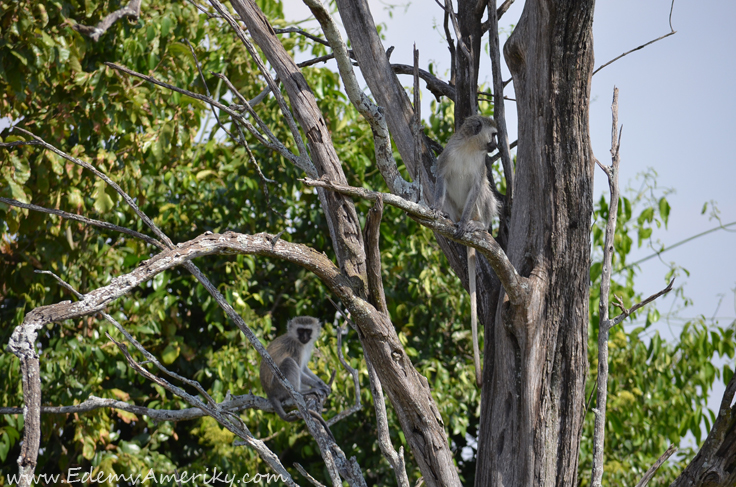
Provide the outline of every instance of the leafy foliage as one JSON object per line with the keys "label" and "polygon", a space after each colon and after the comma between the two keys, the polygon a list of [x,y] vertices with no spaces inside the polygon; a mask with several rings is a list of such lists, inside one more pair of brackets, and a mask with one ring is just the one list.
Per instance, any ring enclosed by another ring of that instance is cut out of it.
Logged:
{"label": "leafy foliage", "polygon": [[[300,172],[280,156],[246,138],[264,174],[278,184],[264,183],[247,153],[225,133],[234,129],[222,113],[219,130],[209,108],[199,101],[120,74],[101,63],[115,62],[193,92],[207,93],[186,40],[193,44],[211,94],[222,103],[232,103],[232,96],[212,73],[223,73],[246,98],[253,98],[266,86],[243,47],[216,18],[209,19],[188,3],[146,2],[140,22],[120,21],[96,43],[71,29],[73,21],[91,25],[118,6],[118,2],[69,1],[7,2],[0,6],[0,113],[73,156],[91,163],[114,179],[175,242],[186,241],[205,231],[283,232],[282,239],[305,243],[334,257],[316,193],[298,183]],[[479,391],[474,387],[468,325],[469,300],[438,248],[431,233],[395,209],[386,208],[382,224],[382,263],[390,314],[411,359],[432,386],[466,482],[472,481],[475,466],[471,443],[478,430]],[[652,308],[644,329],[612,333],[611,394],[607,455],[611,480],[628,485],[672,442],[691,430],[699,442],[700,421],[713,419],[703,408],[705,393],[720,372],[708,364],[715,353],[733,357],[733,330],[712,329],[699,322],[685,328],[679,345],[639,338],[658,317]],[[234,476],[267,471],[253,450],[232,446],[233,435],[210,419],[163,424],[119,410],[100,410],[80,415],[44,415],[38,473],[67,473],[69,468],[145,476],[150,469],[159,474],[212,472],[214,468]],[[0,245],[0,340],[3,344],[30,309],[74,298],[51,277],[33,271],[50,269],[83,293],[98,288],[155,254],[155,249],[123,235],[0,204],[2,241]],[[174,372],[196,379],[220,402],[227,394],[260,393],[257,356],[204,289],[180,269],[161,274],[131,294],[110,305],[109,312]],[[338,369],[328,416],[353,405],[353,384],[337,361],[335,314],[318,279],[300,268],[265,258],[216,256],[196,262],[265,343],[281,332],[288,317],[309,313],[328,322],[313,364],[322,378]],[[47,326],[39,335],[44,405],[75,405],[93,395],[160,409],[180,409],[188,405],[134,373],[105,334],[121,340],[118,332],[99,317],[88,317]],[[144,226],[114,192],[89,173],[36,146],[0,151],[0,196],[88,216],[145,232]],[[316,95],[351,185],[387,190],[375,166],[371,131],[345,99],[336,73],[324,67],[309,67],[303,71]],[[370,484],[393,485],[393,476],[376,443],[375,419],[360,347],[352,332],[347,338],[346,357],[360,372],[363,410],[332,428],[348,455],[356,456]],[[297,424],[288,425],[274,415],[248,409],[240,417],[257,437],[265,438],[287,467],[297,461],[321,481],[327,478],[315,444]],[[653,224],[668,222],[669,208],[664,197],[634,214],[632,200],[621,200],[615,264],[622,273],[611,289],[629,305],[639,297],[634,288],[635,271],[624,267],[635,235],[640,245]],[[0,422],[0,485],[15,469],[24,422],[21,415],[5,415]],[[19,406],[22,394],[18,359],[3,349],[0,353],[0,403]],[[435,140],[446,141],[454,126],[450,103],[435,105],[426,130]],[[271,96],[257,107],[258,114],[289,148],[294,144]],[[325,48],[293,33],[281,37],[288,50],[315,56],[326,54]],[[277,26],[284,26],[281,2],[264,0],[257,2]],[[407,448],[396,418],[388,407],[392,441]],[[591,310],[596,310],[600,266],[592,266]],[[581,476],[584,484],[591,447],[583,442]],[[601,199],[595,217],[604,221],[608,205]],[[592,232],[596,249],[603,244],[598,222]],[[584,438],[592,437],[592,418],[587,416]],[[3,143],[24,139],[5,130]],[[410,479],[420,477],[408,453]],[[367,202],[355,201],[360,214],[369,209]],[[596,371],[595,346],[591,346],[591,370]],[[598,328],[595,312],[591,318],[592,333]]]}

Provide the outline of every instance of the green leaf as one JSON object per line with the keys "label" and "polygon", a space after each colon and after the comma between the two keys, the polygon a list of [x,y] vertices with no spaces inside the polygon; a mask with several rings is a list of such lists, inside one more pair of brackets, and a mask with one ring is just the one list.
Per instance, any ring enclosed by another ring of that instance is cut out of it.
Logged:
{"label": "green leaf", "polygon": [[659,211],[665,224],[665,227],[667,227],[670,210],[671,209],[669,203],[663,196],[659,201]]}
{"label": "green leaf", "polygon": [[95,190],[93,196],[94,200],[95,198],[94,207],[98,213],[103,214],[107,213],[112,210],[115,206],[115,204],[111,197],[106,193],[107,185],[103,180],[98,180],[95,184]]}
{"label": "green leaf", "polygon": [[176,343],[170,343],[164,350],[161,355],[161,360],[165,365],[169,365],[173,363],[178,357],[180,353],[180,346]]}

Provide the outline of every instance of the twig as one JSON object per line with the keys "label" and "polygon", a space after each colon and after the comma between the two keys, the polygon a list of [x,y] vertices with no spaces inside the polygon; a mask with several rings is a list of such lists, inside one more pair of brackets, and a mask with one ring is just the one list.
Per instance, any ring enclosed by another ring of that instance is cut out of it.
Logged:
{"label": "twig", "polygon": [[100,38],[114,23],[123,18],[130,18],[137,22],[140,15],[141,0],[131,0],[126,6],[108,15],[94,27],[81,24],[73,24],[72,28],[82,34],[89,36],[93,41],[97,42]]}
{"label": "twig", "polygon": [[645,487],[652,478],[660,466],[673,454],[678,450],[675,444],[671,444],[670,446],[660,457],[647,471],[640,481],[636,485],[635,487]]}
{"label": "twig", "polygon": [[672,26],[672,14],[674,6],[674,0],[672,0],[670,13],[669,16],[669,24],[671,31],[664,35],[648,42],[622,54],[602,65],[593,71],[592,75],[594,75],[599,71],[605,67],[611,64],[625,56],[636,51],[644,48],[656,42],[672,35],[676,33]]}
{"label": "twig", "polygon": [[[211,94],[207,83],[202,71],[200,62],[199,61],[194,48],[188,39],[184,39],[189,48],[194,60],[203,85],[204,85],[207,95],[208,99],[213,99]],[[217,112],[214,105],[211,102],[210,105],[211,111],[216,120],[218,127],[220,128],[233,139],[236,139],[223,125]],[[219,83],[217,92],[219,93]]]}
{"label": "twig", "polygon": [[613,304],[623,311],[622,313],[610,322],[610,328],[619,324],[637,310],[661,296],[667,293],[672,289],[675,279],[674,277],[669,283],[667,287],[652,295],[628,309],[625,308],[619,298],[618,302]]}
{"label": "twig", "polygon": [[327,424],[331,426],[356,412],[362,409],[362,406],[360,396],[360,384],[358,371],[350,366],[344,358],[342,346],[343,335],[347,333],[347,329],[341,326],[338,330],[337,337],[337,346],[338,358],[343,366],[353,378],[355,394],[355,404],[349,408],[341,412],[329,420]]}
{"label": "twig", "polygon": [[0,202],[4,203],[8,205],[54,215],[67,219],[110,230],[119,232],[142,240],[149,244],[162,249],[166,247],[156,239],[127,228],[118,226],[107,222],[91,219],[75,214],[66,212],[61,210],[51,209],[31,204],[27,204],[16,200],[0,197]]}
{"label": "twig", "polygon": [[[497,19],[500,19],[508,10],[515,0],[506,0],[497,10]],[[490,29],[490,18],[481,24],[481,34],[483,34]]]}
{"label": "twig", "polygon": [[659,251],[649,255],[630,264],[629,264],[620,270],[627,269],[658,256],[693,240],[719,230],[736,225],[736,221],[726,224],[722,224],[710,229],[680,241]]}
{"label": "twig", "polygon": [[[455,102],[456,92],[455,87],[449,83],[441,80],[427,71],[419,68],[418,74],[421,79],[426,82],[427,89],[439,100],[440,96],[445,96]],[[413,75],[414,71],[414,66],[403,64],[390,64],[391,68],[396,74],[409,75]]]}
{"label": "twig", "polygon": [[315,479],[305,470],[303,466],[298,463],[295,462],[293,465],[301,475],[302,475],[311,483],[316,487],[326,487],[321,483]]}
{"label": "twig", "polygon": [[274,28],[274,32],[278,34],[289,33],[297,33],[326,46],[329,46],[329,43],[323,39],[320,38],[301,29],[294,27],[291,27],[283,29]]}

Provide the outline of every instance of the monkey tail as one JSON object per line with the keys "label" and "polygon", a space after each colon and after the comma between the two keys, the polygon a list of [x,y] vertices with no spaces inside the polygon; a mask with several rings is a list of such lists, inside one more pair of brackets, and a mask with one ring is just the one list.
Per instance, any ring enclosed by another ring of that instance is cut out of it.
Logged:
{"label": "monkey tail", "polygon": [[328,425],[321,415],[315,411],[314,411],[310,409],[309,411],[310,415],[320,423],[323,427],[328,435],[335,444],[336,442],[335,438],[333,435]]}
{"label": "monkey tail", "polygon": [[284,410],[282,406],[280,401],[276,400],[277,401],[271,400],[270,401],[276,413],[285,421],[289,422],[293,422],[297,419],[296,417],[287,415]]}
{"label": "monkey tail", "polygon": [[478,341],[477,324],[477,299],[476,276],[476,253],[475,249],[471,247],[467,247],[468,273],[471,310],[471,325],[475,375],[476,384],[478,388],[482,388],[482,373]]}

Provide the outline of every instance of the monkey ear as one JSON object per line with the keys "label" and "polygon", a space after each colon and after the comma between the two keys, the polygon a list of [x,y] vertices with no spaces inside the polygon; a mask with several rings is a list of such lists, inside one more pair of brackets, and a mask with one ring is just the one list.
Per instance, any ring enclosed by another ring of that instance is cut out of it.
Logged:
{"label": "monkey ear", "polygon": [[482,121],[479,119],[474,117],[468,119],[468,127],[473,135],[478,135],[481,131],[483,127]]}

